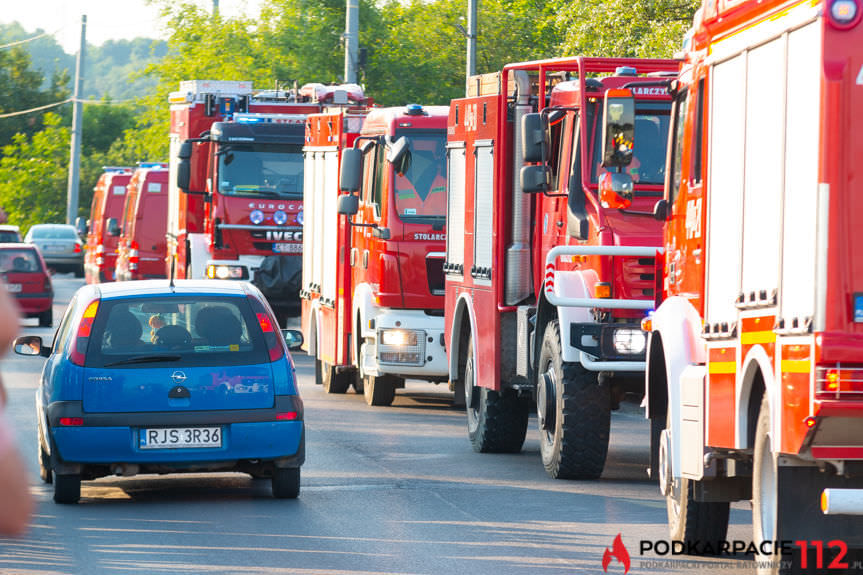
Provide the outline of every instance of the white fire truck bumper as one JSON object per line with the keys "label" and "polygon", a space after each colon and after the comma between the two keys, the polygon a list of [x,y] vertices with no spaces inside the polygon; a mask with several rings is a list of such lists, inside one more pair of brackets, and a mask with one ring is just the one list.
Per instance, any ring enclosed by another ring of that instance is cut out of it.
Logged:
{"label": "white fire truck bumper", "polygon": [[448,373],[448,365],[444,343],[444,318],[440,316],[431,316],[420,310],[381,310],[380,314],[373,317],[375,338],[372,343],[366,345],[363,357],[363,369],[366,374],[375,376],[388,374],[417,379],[434,378],[445,378]]}

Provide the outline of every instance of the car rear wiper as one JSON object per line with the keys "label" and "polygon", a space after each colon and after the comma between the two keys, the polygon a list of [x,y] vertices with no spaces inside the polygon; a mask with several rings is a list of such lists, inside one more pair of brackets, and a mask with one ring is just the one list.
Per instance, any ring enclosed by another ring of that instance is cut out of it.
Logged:
{"label": "car rear wiper", "polygon": [[179,355],[150,355],[146,356],[139,356],[106,364],[102,367],[109,367],[140,363],[146,363],[166,361],[167,362],[180,360],[183,357]]}

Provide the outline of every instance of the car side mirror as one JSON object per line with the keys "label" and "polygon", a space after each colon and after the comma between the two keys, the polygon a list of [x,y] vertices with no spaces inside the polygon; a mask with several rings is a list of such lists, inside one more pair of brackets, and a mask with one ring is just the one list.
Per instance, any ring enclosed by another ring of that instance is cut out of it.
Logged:
{"label": "car side mirror", "polygon": [[632,161],[635,136],[635,104],[631,91],[627,89],[607,90],[604,100],[602,139],[603,160],[602,166],[608,168],[620,168],[628,166]]}
{"label": "car side mirror", "polygon": [[629,174],[621,172],[606,172],[600,177],[599,184],[599,188],[600,202],[603,207],[609,209],[621,209],[629,207],[631,205],[633,194],[633,181]]}
{"label": "car side mirror", "polygon": [[343,194],[338,197],[337,210],[338,213],[349,217],[354,215],[358,212],[359,204],[359,200],[358,196],[352,193],[346,193],[348,194]]}
{"label": "car side mirror", "polygon": [[522,116],[522,161],[526,163],[544,162],[544,157],[543,148],[545,144],[546,136],[546,127],[542,114],[536,113],[531,113]]}
{"label": "car side mirror", "polygon": [[191,173],[190,162],[192,155],[192,150],[193,142],[189,141],[185,141],[181,144],[177,156],[178,160],[176,179],[176,184],[179,189],[185,192],[189,190]]}
{"label": "car side mirror", "polygon": [[118,221],[116,218],[109,218],[106,223],[107,231],[108,235],[116,237],[120,235],[120,229]]}
{"label": "car side mirror", "polygon": [[289,350],[294,351],[300,349],[304,341],[302,331],[290,329],[282,329],[281,331]]}
{"label": "car side mirror", "polygon": [[348,192],[352,193],[360,190],[363,170],[362,162],[363,160],[363,152],[355,148],[350,148],[343,151],[342,154],[339,178],[339,190],[342,192]]}
{"label": "car side mirror", "polygon": [[39,356],[48,357],[51,351],[51,347],[46,347],[42,345],[42,338],[39,336],[27,335],[29,336],[21,336],[15,339],[13,345],[16,354],[28,356]]}

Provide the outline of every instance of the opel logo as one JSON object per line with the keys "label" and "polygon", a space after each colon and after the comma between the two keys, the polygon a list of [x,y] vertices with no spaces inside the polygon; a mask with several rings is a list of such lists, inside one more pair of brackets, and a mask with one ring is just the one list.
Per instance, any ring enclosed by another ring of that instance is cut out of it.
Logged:
{"label": "opel logo", "polygon": [[181,385],[186,381],[187,377],[185,373],[181,371],[175,371],[171,376],[172,381],[177,385]]}

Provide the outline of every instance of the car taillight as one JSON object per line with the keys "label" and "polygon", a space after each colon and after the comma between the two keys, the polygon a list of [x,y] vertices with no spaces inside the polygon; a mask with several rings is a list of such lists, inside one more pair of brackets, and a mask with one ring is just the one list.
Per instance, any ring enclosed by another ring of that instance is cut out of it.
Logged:
{"label": "car taillight", "polygon": [[248,298],[256,315],[256,318],[263,333],[270,360],[275,361],[283,357],[284,351],[278,332],[278,325],[274,323],[270,315],[260,301],[253,296],[249,296]]}
{"label": "car taillight", "polygon": [[98,309],[99,301],[95,300],[89,304],[85,310],[77,330],[74,343],[71,348],[70,359],[75,365],[84,366],[85,360],[85,356],[94,319]]}
{"label": "car taillight", "polygon": [[298,420],[298,412],[293,411],[289,412],[280,413],[276,414],[276,420],[288,421],[293,420]]}
{"label": "car taillight", "polygon": [[81,244],[80,243],[76,243],[74,247],[74,252],[76,253],[80,253],[82,250]]}
{"label": "car taillight", "polygon": [[77,417],[62,417],[58,420],[61,426],[83,426],[83,418]]}
{"label": "car taillight", "polygon": [[43,291],[46,292],[51,292],[52,290],[52,284],[50,278],[51,277],[45,277],[43,281]]}

